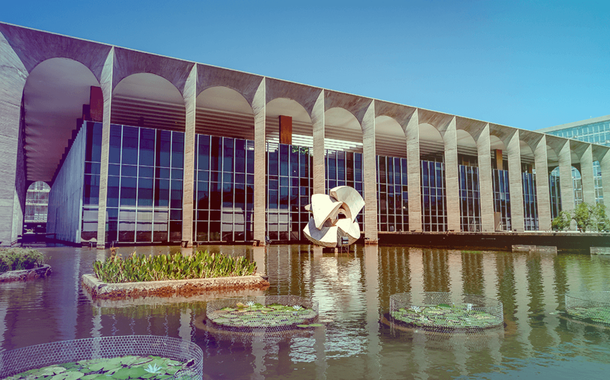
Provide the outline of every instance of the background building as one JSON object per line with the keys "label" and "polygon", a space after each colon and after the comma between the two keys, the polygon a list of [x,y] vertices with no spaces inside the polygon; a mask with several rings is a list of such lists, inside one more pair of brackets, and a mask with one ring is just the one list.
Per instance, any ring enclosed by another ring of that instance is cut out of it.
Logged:
{"label": "background building", "polygon": [[[376,242],[381,234],[420,232],[438,233],[549,230],[554,210],[572,210],[576,203],[571,167],[580,167],[582,201],[595,202],[593,164],[598,160],[603,178],[610,178],[610,147],[453,115],[117,47],[0,23],[0,143],[4,152],[0,166],[0,239],[3,245],[15,241],[21,229],[27,184],[41,180],[51,185],[47,230],[61,240],[78,243],[95,239],[100,247],[118,243],[145,243],[233,241],[299,241],[308,216],[303,207],[314,193],[323,193],[338,185],[352,185],[363,195],[366,205],[360,221],[366,239]],[[558,167],[558,176],[548,175]]]}

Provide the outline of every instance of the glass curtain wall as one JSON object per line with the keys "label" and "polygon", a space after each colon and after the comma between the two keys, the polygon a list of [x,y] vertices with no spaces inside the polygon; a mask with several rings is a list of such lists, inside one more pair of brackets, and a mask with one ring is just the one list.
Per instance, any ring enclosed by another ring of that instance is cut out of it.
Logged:
{"label": "glass curtain wall", "polygon": [[193,229],[194,233],[194,240],[198,242],[223,241],[251,241],[253,237],[253,231],[252,222],[253,218],[254,178],[254,142],[249,140],[213,136],[197,134],[195,150],[195,180]]}
{"label": "glass curtain wall", "polygon": [[481,222],[480,199],[479,172],[478,167],[467,165],[459,165],[460,199],[461,221],[461,231],[468,232],[480,232],[482,227]]}
{"label": "glass curtain wall", "polygon": [[107,242],[136,243],[155,243],[180,242],[182,237],[182,193],[184,150],[184,133],[129,126],[111,125],[110,131],[109,154],[107,210],[108,219],[107,234]]}
{"label": "glass curtain wall", "polygon": [[266,216],[267,224],[267,235],[270,241],[298,241],[304,238],[301,231],[309,220],[310,214],[303,207],[310,203],[311,191],[313,183],[312,158],[310,154],[310,148],[284,144],[272,143],[266,143],[267,167],[266,174],[267,184]]}
{"label": "glass curtain wall", "polygon": [[595,191],[595,195],[596,203],[604,203],[603,198],[602,180],[601,171],[601,166],[598,160],[593,162],[594,181]]}
{"label": "glass curtain wall", "polygon": [[[326,193],[329,194],[331,189],[338,186],[349,186],[355,188],[364,198],[363,186],[362,153],[341,151],[341,150],[327,150],[325,152],[326,188]],[[361,231],[364,231],[364,207],[357,218]]]}
{"label": "glass curtain wall", "polygon": [[551,215],[552,219],[556,218],[559,214],[562,208],[561,199],[561,189],[560,185],[559,168],[554,168],[549,175],[549,185],[550,195],[551,211]]}
{"label": "glass curtain wall", "polygon": [[495,214],[495,224],[497,230],[510,231],[511,227],[510,201],[509,184],[509,179],[508,170],[493,169],[493,174],[494,208]]}
{"label": "glass curtain wall", "polygon": [[378,231],[409,231],[408,214],[407,162],[405,158],[381,156],[377,156],[377,180],[378,202]]}
{"label": "glass curtain wall", "polygon": [[527,231],[535,231],[539,229],[538,218],[537,198],[536,191],[536,175],[530,171],[532,170],[528,170],[522,173],[523,198],[524,216],[524,229]]}
{"label": "glass curtain wall", "polygon": [[572,166],[571,170],[572,180],[574,192],[574,200],[575,204],[574,206],[576,207],[583,202],[582,178],[579,170]]}
{"label": "glass curtain wall", "polygon": [[444,166],[443,162],[421,160],[421,178],[422,182],[421,189],[422,199],[421,197],[422,207],[422,226],[424,231],[447,231],[447,225],[446,194]]}
{"label": "glass curtain wall", "polygon": [[98,214],[101,152],[102,127],[102,123],[85,122],[86,133],[85,170],[84,176],[83,201],[81,236],[81,240],[89,240],[97,237]]}

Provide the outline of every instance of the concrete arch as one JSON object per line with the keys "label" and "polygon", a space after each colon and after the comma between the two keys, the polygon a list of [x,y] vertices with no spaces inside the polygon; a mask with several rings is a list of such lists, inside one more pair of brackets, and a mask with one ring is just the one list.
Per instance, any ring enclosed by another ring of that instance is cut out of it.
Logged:
{"label": "concrete arch", "polygon": [[535,161],[535,156],[534,151],[535,147],[532,148],[526,141],[522,140],[520,140],[520,147],[521,161],[522,163],[533,164]]}
{"label": "concrete arch", "polygon": [[310,115],[303,105],[292,99],[283,97],[279,97],[268,102],[266,106],[266,141],[280,141],[279,116],[288,116],[292,118],[292,143],[295,145],[313,147],[313,125]]}
{"label": "concrete arch", "polygon": [[440,132],[437,128],[432,125],[428,123],[420,123],[418,127],[419,127],[420,156],[425,157],[439,155],[443,155],[445,150],[444,145],[444,140]]}
{"label": "concrete arch", "polygon": [[100,86],[94,74],[83,63],[67,58],[52,58],[40,63],[33,69],[26,81],[23,92],[25,151],[27,174],[27,179],[31,181],[41,180],[51,182],[66,148],[78,129],[77,120],[83,116],[83,105],[90,102],[91,86]]}
{"label": "concrete arch", "polygon": [[362,152],[362,148],[363,134],[361,125],[356,116],[344,108],[338,107],[333,107],[325,111],[325,149],[345,150]]}
{"label": "concrete arch", "polygon": [[15,52],[28,72],[32,73],[37,66],[47,60],[55,58],[63,58],[73,60],[79,62],[90,70],[98,81],[101,81],[102,71],[105,61],[112,47],[108,45],[68,37],[5,24],[0,24],[0,33]]}
{"label": "concrete arch", "polygon": [[254,140],[254,112],[252,107],[245,97],[239,92],[231,88],[222,86],[214,86],[206,89],[197,95],[196,104],[196,133],[213,135],[217,135],[219,130],[223,130],[223,135],[230,137],[241,138]]}
{"label": "concrete arch", "polygon": [[458,154],[460,154],[477,157],[477,151],[477,144],[474,136],[473,136],[467,131],[463,129],[459,129],[456,131],[457,137],[457,146]]}
{"label": "concrete arch", "polygon": [[130,75],[121,80],[113,89],[111,112],[111,123],[172,130],[184,131],[185,125],[185,109],[183,96],[177,87],[168,80],[156,74],[139,72]]}
{"label": "concrete arch", "polygon": [[[292,100],[300,105],[308,114],[310,121],[313,117],[313,110],[316,102],[322,91],[322,89],[306,86],[296,83],[286,82],[271,78],[265,78],[266,88],[266,102],[268,104],[275,100],[280,98]],[[267,113],[269,113],[269,109],[267,109]]]}
{"label": "concrete arch", "polygon": [[226,69],[210,66],[197,64],[197,81],[196,96],[199,97],[199,95],[208,89],[216,87],[224,87],[233,90],[242,96],[253,109],[254,107],[254,98],[264,78],[260,76],[238,72]]}
{"label": "concrete arch", "polygon": [[386,156],[406,158],[406,136],[403,128],[396,119],[385,115],[375,117],[375,136],[376,154]]}

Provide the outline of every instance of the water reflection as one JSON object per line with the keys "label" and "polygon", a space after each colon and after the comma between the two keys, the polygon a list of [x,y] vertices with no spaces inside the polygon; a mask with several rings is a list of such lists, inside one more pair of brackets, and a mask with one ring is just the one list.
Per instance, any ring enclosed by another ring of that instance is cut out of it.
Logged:
{"label": "water reflection", "polygon": [[[198,327],[205,315],[206,302],[217,297],[244,296],[244,292],[216,293],[189,299],[179,298],[124,301],[93,301],[81,290],[80,275],[91,272],[92,261],[106,258],[108,251],[56,247],[43,249],[54,272],[48,279],[0,285],[0,348],[10,349],[59,340],[111,335],[149,334],[166,335],[194,341],[204,349],[206,378],[215,379],[315,378],[319,379],[488,377],[536,373],[543,376],[561,374],[555,368],[564,368],[566,374],[576,370],[581,377],[610,370],[607,358],[610,353],[610,331],[605,328],[571,321],[562,315],[566,291],[610,290],[610,258],[584,255],[461,251],[402,247],[355,246],[350,253],[328,254],[308,245],[273,245],[266,248],[242,246],[209,246],[204,248],[237,256],[244,255],[257,262],[258,269],[268,276],[271,286],[266,292],[254,292],[250,295],[295,295],[312,298],[319,302],[320,319],[325,325],[308,333],[246,339],[224,335],[218,336]],[[411,291],[418,298],[424,292],[451,292],[456,301],[463,292],[501,300],[504,305],[505,328],[480,334],[442,334],[396,328],[382,319],[389,310],[389,295]],[[139,253],[154,254],[167,251],[168,247],[137,247]],[[136,248],[120,247],[117,252],[125,257]],[[172,251],[188,254],[192,251],[171,246]]]}

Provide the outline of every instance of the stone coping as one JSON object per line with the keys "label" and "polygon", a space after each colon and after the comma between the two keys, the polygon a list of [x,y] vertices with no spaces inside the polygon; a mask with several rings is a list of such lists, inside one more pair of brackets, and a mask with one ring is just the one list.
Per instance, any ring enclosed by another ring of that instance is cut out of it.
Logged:
{"label": "stone coping", "polygon": [[31,269],[10,271],[0,274],[0,283],[5,282],[26,281],[41,278],[45,278],[52,273],[51,266],[46,264],[39,267]]}
{"label": "stone coping", "polygon": [[82,283],[84,287],[94,299],[108,299],[115,300],[131,298],[150,297],[171,297],[175,296],[190,297],[210,292],[226,290],[230,291],[248,289],[265,289],[270,286],[269,282],[260,275],[224,277],[197,279],[117,283],[106,283],[101,281],[93,274],[84,274],[82,277]]}

